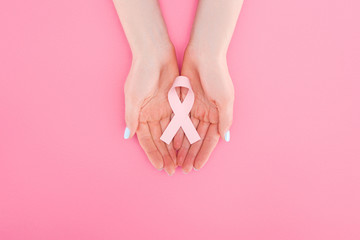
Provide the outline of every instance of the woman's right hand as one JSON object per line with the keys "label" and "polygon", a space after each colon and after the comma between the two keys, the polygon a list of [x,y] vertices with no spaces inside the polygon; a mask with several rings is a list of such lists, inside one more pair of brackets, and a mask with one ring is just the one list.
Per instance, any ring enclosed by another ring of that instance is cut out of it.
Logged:
{"label": "woman's right hand", "polygon": [[176,152],[173,147],[172,142],[168,145],[160,140],[162,133],[170,122],[172,111],[168,102],[167,94],[179,72],[174,49],[171,43],[169,47],[164,47],[155,51],[149,50],[133,57],[132,65],[125,84],[125,113],[126,127],[124,137],[126,139],[131,137],[136,133],[139,142],[153,166],[161,171],[163,167],[170,176],[175,172],[176,164]]}

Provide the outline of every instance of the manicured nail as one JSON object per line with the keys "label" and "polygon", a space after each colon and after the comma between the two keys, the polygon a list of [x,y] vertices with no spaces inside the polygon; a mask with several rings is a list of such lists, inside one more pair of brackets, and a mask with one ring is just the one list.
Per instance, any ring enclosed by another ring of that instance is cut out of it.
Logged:
{"label": "manicured nail", "polygon": [[195,168],[195,167],[192,168],[196,171],[197,171],[200,170]]}
{"label": "manicured nail", "polygon": [[229,142],[230,140],[230,131],[228,131],[226,132],[224,137],[226,142]]}
{"label": "manicured nail", "polygon": [[124,139],[128,139],[130,136],[130,130],[127,126],[125,129],[124,135]]}

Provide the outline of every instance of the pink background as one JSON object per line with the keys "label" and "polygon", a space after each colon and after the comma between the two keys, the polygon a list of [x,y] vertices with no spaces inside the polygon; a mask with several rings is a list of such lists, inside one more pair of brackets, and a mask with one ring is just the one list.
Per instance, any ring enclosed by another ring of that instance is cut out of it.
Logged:
{"label": "pink background", "polygon": [[[123,84],[131,62],[131,54],[112,2],[108,0],[87,0],[63,1],[36,0],[32,1],[1,1],[0,6],[0,240],[105,239],[289,239],[360,239],[360,93],[360,1],[310,0],[251,0],[245,1],[228,54],[228,64],[236,89],[235,113],[231,143],[220,142],[208,163],[201,171],[184,175],[179,168],[172,178],[154,169],[146,158],[136,139],[123,140],[124,120]],[[196,0],[162,1],[161,6],[180,61],[188,39],[196,7]]]}

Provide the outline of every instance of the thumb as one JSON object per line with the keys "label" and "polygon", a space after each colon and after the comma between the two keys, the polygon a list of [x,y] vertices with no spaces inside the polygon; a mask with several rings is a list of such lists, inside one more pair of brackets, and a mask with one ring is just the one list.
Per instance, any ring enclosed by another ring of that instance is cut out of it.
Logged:
{"label": "thumb", "polygon": [[124,139],[128,139],[134,136],[138,127],[139,121],[139,114],[140,108],[137,106],[132,104],[128,101],[125,101],[125,118],[126,126],[124,134]]}
{"label": "thumb", "polygon": [[225,104],[223,104],[218,107],[219,113],[219,131],[221,138],[227,142],[231,141],[230,140],[230,128],[232,123],[233,117],[233,101],[230,102]]}

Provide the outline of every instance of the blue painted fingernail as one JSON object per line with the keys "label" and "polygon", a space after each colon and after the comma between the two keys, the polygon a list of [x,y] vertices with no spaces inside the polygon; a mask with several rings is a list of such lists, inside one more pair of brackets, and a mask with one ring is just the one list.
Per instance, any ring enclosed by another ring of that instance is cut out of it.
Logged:
{"label": "blue painted fingernail", "polygon": [[128,139],[130,136],[130,130],[127,126],[125,129],[124,135],[124,139]]}
{"label": "blue painted fingernail", "polygon": [[228,131],[225,133],[225,137],[224,137],[226,142],[229,142],[230,140],[230,131]]}

